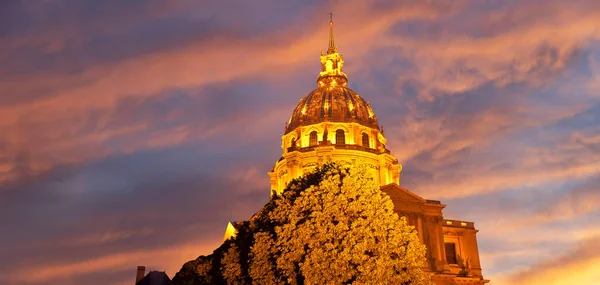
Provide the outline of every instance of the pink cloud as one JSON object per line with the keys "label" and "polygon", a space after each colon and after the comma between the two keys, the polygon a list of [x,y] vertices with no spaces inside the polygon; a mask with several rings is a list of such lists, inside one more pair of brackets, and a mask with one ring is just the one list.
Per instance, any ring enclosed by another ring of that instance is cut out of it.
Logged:
{"label": "pink cloud", "polygon": [[525,285],[542,284],[554,285],[587,284],[594,284],[600,277],[600,273],[597,269],[600,264],[600,253],[597,246],[599,239],[595,237],[582,242],[573,250],[566,255],[557,257],[537,265],[528,270],[514,274],[513,276],[502,278],[498,284],[521,284]]}
{"label": "pink cloud", "polygon": [[171,247],[164,247],[160,249],[143,250],[117,253],[73,262],[34,265],[8,272],[5,281],[11,284],[41,284],[52,281],[77,277],[77,276],[94,272],[108,271],[126,268],[131,268],[133,273],[137,265],[147,265],[147,267],[157,270],[165,271],[172,277],[181,267],[186,261],[196,258],[200,253],[209,254],[217,247],[220,241],[206,241],[202,244],[197,241],[192,242]]}
{"label": "pink cloud", "polygon": [[[324,33],[315,32],[293,38],[286,36],[287,30],[275,34],[262,36],[249,41],[230,38],[216,38],[206,42],[199,42],[173,50],[144,55],[117,62],[113,62],[87,67],[83,72],[76,74],[59,74],[47,72],[24,76],[8,76],[0,81],[0,90],[5,90],[6,94],[24,94],[44,90],[50,94],[35,99],[0,107],[0,130],[4,135],[3,139],[7,149],[4,159],[9,161],[18,153],[24,150],[30,151],[30,168],[36,173],[60,163],[71,163],[104,156],[112,151],[103,148],[102,143],[113,137],[152,128],[144,122],[105,129],[108,119],[120,100],[127,98],[146,99],[171,88],[185,88],[196,87],[218,82],[224,82],[237,78],[258,75],[263,78],[275,78],[294,69],[308,60],[316,61],[317,49],[323,46]],[[381,28],[394,17],[433,17],[435,11],[425,5],[414,5],[409,10],[405,7],[394,9],[369,27],[361,25],[361,29],[353,32],[360,34],[365,34]],[[168,131],[177,135],[158,134],[144,143],[140,147],[160,147],[179,143],[187,139],[186,131],[180,127]],[[85,118],[91,112],[99,112],[98,129],[103,130],[81,136],[78,132],[86,122]],[[348,11],[363,8],[365,4],[358,2],[347,5]],[[311,30],[324,32],[323,25],[312,25]],[[130,145],[126,151],[132,151],[140,146]],[[3,176],[7,179],[13,176],[5,170]],[[354,39],[348,43],[348,51],[353,45]],[[346,31],[340,37],[348,37],[350,32]],[[9,163],[4,169],[12,168]]]}
{"label": "pink cloud", "polygon": [[[279,103],[257,119],[255,111],[242,112],[226,121],[204,128],[194,129],[187,125],[178,125],[156,130],[148,121],[111,123],[120,102],[128,98],[138,102],[162,96],[161,92],[175,88],[196,88],[217,83],[225,84],[243,78],[253,78],[273,84],[281,83],[300,73],[296,69],[317,61],[318,50],[324,48],[326,34],[320,9],[306,10],[294,28],[284,29],[248,40],[223,36],[167,50],[89,66],[79,73],[39,72],[25,76],[9,74],[0,79],[0,93],[16,96],[44,91],[47,95],[32,99],[22,99],[0,107],[0,182],[13,180],[22,175],[41,172],[63,163],[78,163],[103,157],[118,152],[133,152],[145,149],[169,147],[222,134],[244,133],[245,143],[264,140],[271,128],[280,128],[292,110],[277,109]],[[436,37],[393,36],[389,32],[396,24],[413,21],[433,22],[456,17],[473,2],[464,1],[441,1],[430,5],[418,2],[375,10],[365,1],[346,1],[336,12],[336,38],[346,58],[350,77],[400,56],[415,63],[415,70],[400,71],[393,91],[402,94],[401,85],[408,80],[417,84],[420,101],[433,101],[446,94],[455,94],[475,90],[488,83],[500,88],[519,81],[543,90],[556,79],[556,75],[565,72],[573,55],[600,37],[600,14],[594,1],[580,1],[581,6],[555,1],[543,6],[537,1],[520,2],[513,10],[464,17],[455,21],[459,24],[485,27],[493,35],[481,37],[451,33],[452,23]],[[401,121],[402,127],[386,127],[387,134],[399,134],[387,144],[403,163],[426,153],[430,153],[430,161],[420,161],[419,167],[433,175],[432,179],[417,181],[419,193],[428,198],[454,198],[594,176],[600,172],[600,157],[588,147],[600,143],[596,135],[578,132],[564,138],[548,137],[556,142],[550,146],[529,146],[502,138],[524,131],[546,127],[587,110],[588,104],[570,101],[560,106],[536,106],[519,101],[505,106],[497,106],[462,116],[451,114],[419,114],[416,108]],[[58,261],[15,270],[9,274],[9,282],[24,284],[64,279],[94,272],[111,271],[146,264],[173,274],[186,261],[215,248],[218,242],[213,240],[200,247],[195,241],[177,247],[126,252],[70,262]],[[568,260],[562,269],[558,263],[543,264],[538,274],[532,269],[516,276],[498,275],[492,281],[507,284],[584,284],[599,279],[592,269],[600,263],[596,255],[580,260]],[[557,202],[555,210],[539,213],[554,218],[574,219],[598,209],[598,199],[592,192],[580,197],[571,197]],[[64,48],[65,38],[27,36],[12,42],[10,48],[0,49],[0,58],[9,54],[7,50],[30,44],[43,46],[50,54]],[[269,182],[263,170],[240,164],[229,180],[257,187]],[[116,241],[133,233],[120,232],[103,235],[91,235],[75,241],[81,243]],[[366,55],[382,48],[398,49],[398,55],[375,57],[374,61],[360,60]],[[488,221],[481,226],[482,232],[511,229],[511,220],[507,218],[499,226]],[[96,130],[84,133],[87,115],[98,112]],[[538,249],[519,249],[505,253],[518,257],[545,253]],[[117,146],[107,146],[109,140],[132,135],[138,137]],[[516,162],[512,168],[497,170],[493,167],[504,162]],[[527,222],[532,226],[541,225],[545,220],[538,217]],[[496,149],[500,146],[510,150],[513,156],[509,158]],[[507,240],[526,241],[535,237],[524,235]],[[472,149],[474,153],[466,157],[457,154],[466,149]],[[67,36],[77,38],[79,30],[67,30]],[[495,254],[482,251],[482,257],[494,260]],[[161,10],[169,7],[155,7],[156,17],[163,17]],[[244,211],[251,212],[254,205],[243,204]],[[245,122],[253,120],[256,128],[247,128]],[[581,275],[567,274],[579,268]],[[147,264],[148,260],[161,260],[155,264]],[[103,22],[93,25],[103,30]],[[119,28],[119,22],[107,28]],[[414,178],[403,176],[401,182]],[[583,230],[577,238],[588,235]],[[203,100],[202,94],[194,99]]]}

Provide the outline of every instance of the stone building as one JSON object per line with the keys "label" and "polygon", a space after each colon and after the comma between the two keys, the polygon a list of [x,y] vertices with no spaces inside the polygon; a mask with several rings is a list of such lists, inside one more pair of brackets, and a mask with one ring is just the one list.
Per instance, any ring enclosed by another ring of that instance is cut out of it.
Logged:
{"label": "stone building", "polygon": [[[300,176],[321,164],[330,161],[335,161],[350,165],[357,163],[367,164],[379,182],[381,189],[390,196],[395,206],[395,211],[417,229],[420,240],[427,246],[428,271],[432,272],[434,282],[439,285],[462,284],[484,284],[490,281],[483,278],[479,255],[475,228],[473,222],[445,219],[443,215],[444,204],[439,201],[425,199],[400,186],[400,174],[402,166],[386,146],[386,138],[369,103],[346,85],[349,79],[343,71],[344,61],[334,42],[332,20],[329,24],[329,43],[327,51],[320,54],[321,70],[317,78],[317,88],[301,99],[286,125],[282,139],[283,154],[269,173],[272,192],[281,192],[291,180]],[[235,235],[235,226],[230,224],[228,228],[229,235]]]}

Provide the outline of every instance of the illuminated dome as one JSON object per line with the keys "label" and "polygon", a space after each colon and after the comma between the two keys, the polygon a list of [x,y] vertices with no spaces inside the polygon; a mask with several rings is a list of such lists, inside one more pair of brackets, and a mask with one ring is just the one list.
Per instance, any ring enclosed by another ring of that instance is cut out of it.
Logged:
{"label": "illuminated dome", "polygon": [[348,77],[343,71],[344,60],[334,43],[332,19],[330,17],[329,30],[329,45],[326,51],[322,51],[320,57],[321,69],[316,79],[317,88],[301,99],[286,124],[284,134],[281,141],[282,155],[269,174],[271,186],[271,193],[282,193],[288,183],[326,162],[334,161],[346,166],[358,164],[367,166],[379,185],[399,184],[400,174],[402,167],[397,160],[386,147],[387,140],[369,103],[351,89],[347,87]]}
{"label": "illuminated dome", "polygon": [[342,70],[344,62],[343,58],[338,52],[337,48],[334,43],[333,30],[333,25],[330,20],[330,31],[329,45],[326,53],[321,52],[321,71],[317,79],[318,88],[314,90],[305,97],[301,99],[287,123],[285,130],[286,134],[299,127],[325,122],[359,123],[364,126],[379,129],[378,123],[374,113],[371,108],[369,103],[362,98],[355,92],[346,86],[348,81],[348,77]]}
{"label": "illuminated dome", "polygon": [[379,128],[378,122],[375,115],[370,106],[371,105],[351,89],[343,85],[337,85],[323,84],[323,86],[319,87],[300,100],[291,117],[285,130],[286,134],[298,127],[324,122],[354,122],[372,128]]}

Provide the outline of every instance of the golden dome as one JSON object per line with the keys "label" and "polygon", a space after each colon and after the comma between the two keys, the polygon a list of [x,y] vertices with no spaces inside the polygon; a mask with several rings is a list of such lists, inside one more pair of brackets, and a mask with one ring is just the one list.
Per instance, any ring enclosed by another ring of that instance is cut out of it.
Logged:
{"label": "golden dome", "polygon": [[318,88],[300,100],[300,101],[286,125],[285,132],[286,134],[301,126],[305,126],[325,122],[354,122],[371,128],[380,129],[374,113],[371,108],[369,103],[362,98],[350,88],[346,87],[348,80],[347,76],[342,70],[344,62],[343,59],[334,43],[333,32],[333,24],[330,19],[329,36],[329,45],[326,53],[322,52],[320,59],[322,68],[317,79]]}
{"label": "golden dome", "polygon": [[286,126],[285,133],[288,133],[300,126],[310,125],[325,122],[354,122],[369,127],[378,129],[378,122],[374,113],[371,108],[369,103],[348,87],[340,85],[327,85],[319,87],[303,98],[299,102]]}

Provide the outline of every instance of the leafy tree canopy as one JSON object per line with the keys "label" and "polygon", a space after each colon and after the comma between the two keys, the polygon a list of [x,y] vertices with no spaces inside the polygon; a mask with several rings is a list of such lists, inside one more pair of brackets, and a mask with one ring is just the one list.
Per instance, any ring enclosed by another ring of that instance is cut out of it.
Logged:
{"label": "leafy tree canopy", "polygon": [[365,166],[356,166],[347,168],[335,163],[328,163],[300,178],[293,180],[280,195],[274,195],[268,203],[248,221],[239,226],[237,237],[228,240],[211,255],[200,257],[185,264],[173,280],[175,284],[395,284],[428,285],[432,284],[430,276],[425,270],[425,246],[419,242],[417,232],[393,211],[393,203],[387,195],[380,190]]}

